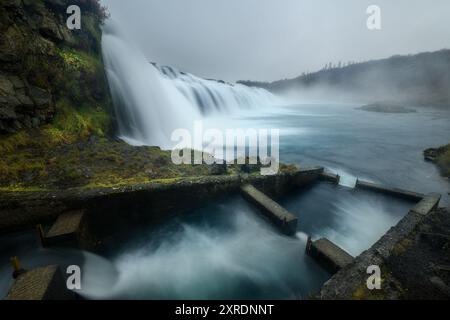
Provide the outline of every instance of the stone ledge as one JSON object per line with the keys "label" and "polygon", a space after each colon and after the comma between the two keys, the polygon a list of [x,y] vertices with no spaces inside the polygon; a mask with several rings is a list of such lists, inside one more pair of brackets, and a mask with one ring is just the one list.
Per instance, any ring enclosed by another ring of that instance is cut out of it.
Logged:
{"label": "stone ledge", "polygon": [[245,199],[256,206],[261,212],[265,216],[277,226],[284,233],[288,235],[292,235],[296,232],[298,220],[294,215],[285,209],[280,205],[268,197],[263,193],[251,185],[248,184],[241,187],[241,191]]}
{"label": "stone ledge", "polygon": [[308,242],[306,248],[306,253],[313,258],[325,269],[330,273],[334,274],[352,262],[354,259],[351,255],[341,248],[332,242],[325,238],[313,241],[308,237]]}
{"label": "stone ledge", "polygon": [[418,201],[422,200],[426,195],[419,193],[401,189],[382,185],[370,182],[364,181],[358,179],[354,188],[358,188],[372,191],[399,197],[406,199],[409,199],[414,201]]}
{"label": "stone ledge", "polygon": [[437,207],[441,198],[441,194],[432,193],[427,195],[410,211],[423,215],[426,215]]}
{"label": "stone ledge", "polygon": [[59,267],[55,265],[38,268],[25,272],[18,277],[11,288],[5,300],[67,300],[74,299],[74,294],[67,289],[67,288]]}
{"label": "stone ledge", "polygon": [[322,174],[321,172],[320,179],[322,180],[332,182],[336,184],[339,184],[340,180],[340,176],[338,174],[334,174],[330,172],[323,172]]}
{"label": "stone ledge", "polygon": [[82,234],[82,224],[84,215],[84,211],[80,210],[78,211],[73,211],[64,213],[60,215],[50,229],[45,235],[43,241],[45,246],[61,246],[80,247],[81,238]]}
{"label": "stone ledge", "polygon": [[318,167],[302,169],[292,173],[282,173],[271,176],[238,175],[222,176],[210,176],[195,178],[188,178],[168,183],[152,183],[111,188],[83,189],[64,190],[52,192],[42,192],[0,193],[0,233],[21,230],[54,220],[63,212],[84,209],[92,216],[98,220],[110,219],[111,222],[124,223],[126,218],[129,220],[133,218],[128,215],[122,217],[121,211],[129,212],[144,207],[150,209],[147,218],[154,218],[173,211],[195,208],[205,201],[228,193],[239,192],[240,186],[250,183],[270,196],[276,197],[290,190],[310,184],[317,180],[324,168]]}

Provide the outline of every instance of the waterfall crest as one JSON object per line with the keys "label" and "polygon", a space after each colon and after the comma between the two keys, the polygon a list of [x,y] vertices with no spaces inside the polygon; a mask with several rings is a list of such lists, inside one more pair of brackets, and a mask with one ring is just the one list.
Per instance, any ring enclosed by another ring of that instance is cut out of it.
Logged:
{"label": "waterfall crest", "polygon": [[108,20],[103,28],[102,49],[106,72],[112,95],[120,138],[133,145],[155,145],[165,148],[170,148],[173,144],[170,140],[171,134],[175,129],[182,128],[191,130],[194,122],[212,113],[228,113],[245,108],[262,108],[276,103],[276,98],[266,90],[248,87],[238,84],[230,84],[223,81],[203,79],[168,66],[159,66],[154,63],[150,63],[145,56],[119,33],[119,29],[112,20]]}
{"label": "waterfall crest", "polygon": [[272,105],[276,103],[275,97],[270,93],[264,89],[249,87],[239,84],[228,83],[222,80],[204,79],[188,73],[180,71],[170,66],[162,66],[152,63],[164,77],[171,80],[179,91],[204,115],[215,112],[221,112],[230,113],[237,109],[263,107]]}

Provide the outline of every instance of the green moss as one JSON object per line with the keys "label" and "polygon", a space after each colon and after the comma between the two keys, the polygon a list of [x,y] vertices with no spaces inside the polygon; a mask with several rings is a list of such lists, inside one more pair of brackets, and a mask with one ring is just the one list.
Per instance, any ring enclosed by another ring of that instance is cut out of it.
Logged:
{"label": "green moss", "polygon": [[42,179],[48,175],[45,162],[42,158],[35,157],[31,154],[27,152],[20,152],[9,155],[9,157],[4,157],[0,162],[0,181],[9,181],[15,184],[19,183],[24,180],[38,179]]}
{"label": "green moss", "polygon": [[298,171],[298,167],[296,165],[290,164],[280,164],[280,172],[285,173],[294,173]]}
{"label": "green moss", "polygon": [[18,184],[19,185],[13,185],[6,187],[0,187],[0,192],[4,193],[13,192],[11,193],[24,192],[40,192],[49,191],[49,190],[44,188],[38,187],[29,187]]}
{"label": "green moss", "polygon": [[186,177],[182,178],[169,178],[153,179],[141,177],[136,177],[125,179],[117,176],[115,177],[110,177],[109,181],[104,179],[97,181],[92,181],[87,185],[82,187],[85,189],[109,188],[117,188],[127,186],[133,186],[152,183],[165,184],[169,184],[181,181],[187,178]]}
{"label": "green moss", "polygon": [[[84,172],[83,162],[97,161],[108,166],[106,170],[114,171],[109,167],[121,165],[127,161],[119,154],[115,154],[112,147],[104,152],[104,157],[100,158],[99,154],[91,158],[85,153],[77,150],[79,144],[83,143],[93,136],[102,138],[106,136],[111,126],[111,119],[108,112],[111,102],[100,51],[101,32],[100,25],[107,14],[97,0],[88,0],[81,3],[83,14],[82,31],[63,35],[66,41],[57,42],[38,32],[38,28],[31,17],[37,14],[58,24],[66,15],[65,11],[61,12],[58,6],[51,5],[48,1],[38,0],[24,0],[24,21],[29,21],[30,25],[17,21],[4,30],[4,38],[11,41],[10,51],[21,58],[21,78],[26,78],[29,84],[51,92],[55,105],[55,116],[49,123],[43,125],[38,129],[27,129],[13,135],[1,135],[0,140],[0,186],[7,188],[17,185],[24,187],[59,186],[60,182],[75,180],[80,184],[88,182],[91,178],[89,173]],[[101,168],[95,168],[93,176],[103,176]],[[47,113],[52,114],[54,108],[49,108]]]}
{"label": "green moss", "polygon": [[101,107],[93,108],[82,107],[79,109],[74,108],[67,100],[60,100],[57,104],[58,112],[53,122],[43,128],[42,132],[47,138],[47,142],[49,146],[55,145],[63,143],[67,144],[85,140],[93,135],[104,137],[110,125],[110,117]]}
{"label": "green moss", "polygon": [[97,71],[101,68],[101,63],[96,55],[91,54],[78,50],[66,48],[58,49],[58,54],[63,60],[66,67],[71,71],[82,71],[91,73],[95,73]]}
{"label": "green moss", "polygon": [[28,132],[22,131],[17,133],[8,135],[1,138],[0,141],[0,154],[4,154],[13,152],[18,149],[22,147],[26,146],[30,144],[32,140]]}
{"label": "green moss", "polygon": [[450,144],[444,147],[443,146],[442,152],[438,157],[437,161],[437,165],[438,165],[442,173],[445,177],[450,178]]}
{"label": "green moss", "polygon": [[363,284],[356,288],[357,289],[353,292],[352,299],[355,300],[385,300],[386,298],[385,292],[381,290],[370,290],[368,289],[366,284]]}

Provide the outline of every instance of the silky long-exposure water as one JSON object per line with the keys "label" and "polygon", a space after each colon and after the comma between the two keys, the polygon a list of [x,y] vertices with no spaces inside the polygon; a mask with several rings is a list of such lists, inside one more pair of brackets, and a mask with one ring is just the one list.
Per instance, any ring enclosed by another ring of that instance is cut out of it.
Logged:
{"label": "silky long-exposure water", "polygon": [[[256,298],[302,298],[319,289],[329,275],[303,254],[306,234],[317,238],[325,236],[355,255],[366,249],[403,216],[413,204],[392,198],[324,183],[320,183],[312,188],[294,193],[281,199],[281,203],[299,217],[298,238],[286,238],[278,233],[238,196],[222,200],[160,226],[134,232],[125,243],[108,250],[107,261],[91,255],[84,259],[84,295],[89,298]],[[237,117],[222,118],[222,125],[237,127],[280,127],[282,135],[280,139],[281,161],[295,163],[301,166],[323,165],[343,175],[356,176],[369,180],[423,192],[438,192],[444,195],[448,192],[448,182],[440,176],[434,165],[423,161],[422,150],[445,142],[450,136],[448,113],[432,109],[419,109],[417,113],[392,115],[355,110],[355,105],[300,105],[267,109]],[[14,239],[4,238],[1,258],[2,295],[6,293],[10,271],[7,260],[12,253],[25,256],[24,263],[31,267],[56,261],[37,247],[35,238],[22,236]],[[204,120],[211,126],[219,125],[214,118]],[[62,254],[70,261],[72,255]],[[449,201],[445,196],[443,202]]]}
{"label": "silky long-exposure water", "polygon": [[361,105],[328,103],[308,104],[288,103],[264,90],[200,78],[173,68],[154,65],[123,39],[112,22],[108,20],[103,33],[103,54],[114,103],[119,136],[130,144],[171,147],[170,136],[175,128],[191,129],[195,120],[202,120],[205,129],[280,129],[280,162],[304,166],[323,166],[341,175],[342,187],[323,183],[287,196],[280,202],[300,218],[296,238],[285,237],[277,232],[237,195],[211,203],[202,208],[158,226],[144,227],[123,235],[123,241],[110,245],[103,258],[86,252],[41,249],[33,232],[2,236],[0,243],[0,296],[4,296],[12,282],[8,262],[10,255],[19,255],[26,268],[55,263],[62,265],[82,264],[83,290],[79,293],[87,298],[196,299],[248,298],[255,299],[291,299],[304,298],[317,291],[329,275],[304,254],[306,237],[327,237],[355,256],[368,248],[407,213],[413,203],[352,189],[356,177],[418,192],[437,192],[443,194],[442,203],[448,204],[449,182],[441,177],[435,165],[423,161],[422,151],[427,148],[447,144],[450,137],[450,112],[425,107],[417,109],[416,113],[394,114],[369,112],[357,109]]}

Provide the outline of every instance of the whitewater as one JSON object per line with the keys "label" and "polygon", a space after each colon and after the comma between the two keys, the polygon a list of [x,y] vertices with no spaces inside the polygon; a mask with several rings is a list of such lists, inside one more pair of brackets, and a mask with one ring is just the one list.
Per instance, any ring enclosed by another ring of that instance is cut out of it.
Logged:
{"label": "whitewater", "polygon": [[278,103],[277,98],[264,89],[248,87],[240,84],[227,83],[219,80],[207,80],[179,70],[169,66],[161,66],[152,62],[120,33],[114,21],[108,20],[103,28],[102,49],[106,72],[113,99],[118,129],[118,136],[125,141],[133,145],[155,145],[169,150],[174,144],[170,139],[172,132],[180,128],[192,131],[194,122],[220,114],[232,114],[237,111],[248,109],[262,109]]}

